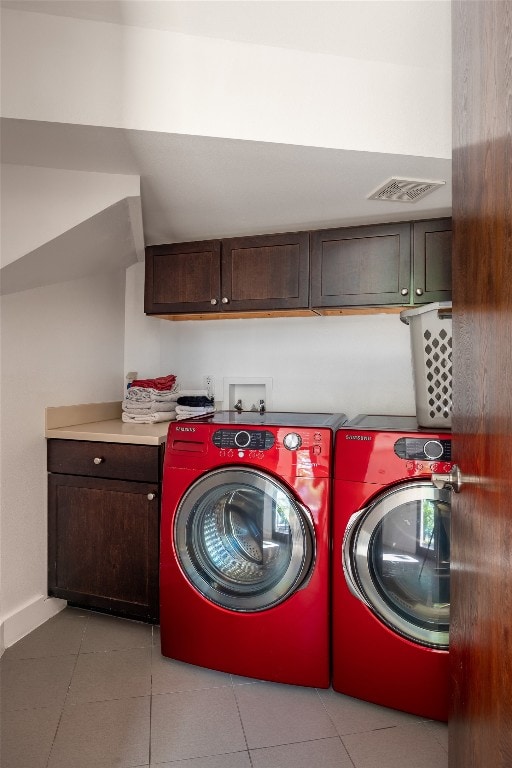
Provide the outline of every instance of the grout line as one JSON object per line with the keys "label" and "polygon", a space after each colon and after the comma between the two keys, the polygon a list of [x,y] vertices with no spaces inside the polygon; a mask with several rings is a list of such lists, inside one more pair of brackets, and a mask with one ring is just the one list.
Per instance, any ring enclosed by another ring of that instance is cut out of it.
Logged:
{"label": "grout line", "polygon": [[[341,735],[338,730],[335,723],[328,710],[325,703],[320,694],[320,691],[317,687],[316,692],[318,697],[329,719],[333,726],[339,740],[351,764],[356,768],[355,764],[350,755]],[[326,690],[325,688],[321,690]]]}
{"label": "grout line", "polygon": [[253,768],[253,763],[251,753],[249,748],[245,729],[240,709],[239,702],[236,695],[235,686],[233,683],[232,675],[230,674],[231,683],[232,691],[235,701],[240,721],[241,726],[245,741],[246,745],[247,752],[249,759],[250,766]]}
{"label": "grout line", "polygon": [[151,767],[152,757],[151,747],[152,745],[152,736],[153,696],[153,658],[155,650],[154,637],[155,633],[154,631],[155,625],[152,625],[151,632],[151,641],[150,674],[150,701],[149,724],[149,733],[148,756],[148,763]]}
{"label": "grout line", "polygon": [[72,682],[76,669],[80,652],[83,642],[90,617],[86,615],[79,647],[75,659],[75,663],[70,678],[58,721],[52,741],[47,760],[45,764],[45,768],[48,768],[51,756],[63,716],[66,703]]}

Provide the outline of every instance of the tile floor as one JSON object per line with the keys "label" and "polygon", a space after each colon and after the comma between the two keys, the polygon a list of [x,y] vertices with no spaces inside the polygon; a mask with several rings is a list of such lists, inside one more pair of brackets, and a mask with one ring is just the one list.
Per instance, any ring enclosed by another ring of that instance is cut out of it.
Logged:
{"label": "tile floor", "polygon": [[404,765],[419,768],[447,768],[447,726],[343,696],[332,691],[266,683],[207,670],[161,657],[158,627],[68,608],[4,652],[1,664],[1,768],[128,768],[153,766],[181,768],[393,768]]}

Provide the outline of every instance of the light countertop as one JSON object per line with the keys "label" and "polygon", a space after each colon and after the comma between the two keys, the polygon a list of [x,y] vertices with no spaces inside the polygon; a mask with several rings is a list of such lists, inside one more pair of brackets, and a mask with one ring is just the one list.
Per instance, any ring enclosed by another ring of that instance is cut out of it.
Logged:
{"label": "light countertop", "polygon": [[151,424],[131,424],[121,421],[121,402],[114,403],[93,403],[74,406],[51,407],[45,409],[45,437],[50,438],[150,445],[159,445],[165,442],[170,421]]}

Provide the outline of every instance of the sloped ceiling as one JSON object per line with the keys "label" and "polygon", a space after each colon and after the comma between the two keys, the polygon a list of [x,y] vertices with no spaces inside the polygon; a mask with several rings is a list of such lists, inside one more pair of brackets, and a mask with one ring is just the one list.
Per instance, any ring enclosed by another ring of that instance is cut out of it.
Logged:
{"label": "sloped ceiling", "polygon": [[[440,66],[444,65],[442,58],[449,47],[450,35],[450,0],[285,0],[71,0],[2,0],[0,5],[9,8],[139,27],[166,30],[251,44],[264,45],[377,61],[419,64],[437,59]],[[435,41],[428,32],[435,28]]]}
{"label": "sloped ceiling", "polygon": [[[118,173],[140,173],[143,224],[146,244],[183,241],[346,225],[449,215],[451,199],[451,161],[443,159],[360,152],[206,137],[175,135],[154,132],[2,119],[3,161],[9,163],[20,163],[45,167]],[[404,178],[445,179],[446,185],[417,204],[376,201],[365,199],[375,188],[397,173]]]}
{"label": "sloped ceiling", "polygon": [[[140,175],[145,244],[421,218],[451,214],[451,159],[386,154],[201,136],[196,136],[3,118],[2,123],[2,162],[48,167]],[[184,2],[143,0],[54,2],[50,0],[3,0],[4,7],[182,32],[252,43],[398,63],[426,60],[433,55],[432,39],[424,29],[436,29],[438,51],[447,51],[449,31],[449,2],[419,2],[415,0],[347,0],[352,7],[350,28],[339,23],[346,2],[292,2],[239,0],[235,2]],[[392,176],[446,181],[446,185],[416,204],[367,200],[368,195]],[[432,13],[443,23],[432,26]]]}

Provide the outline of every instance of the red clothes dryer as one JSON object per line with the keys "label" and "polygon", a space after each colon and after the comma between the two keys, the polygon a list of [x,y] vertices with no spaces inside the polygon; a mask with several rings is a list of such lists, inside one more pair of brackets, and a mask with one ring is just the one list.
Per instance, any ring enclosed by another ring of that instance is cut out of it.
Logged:
{"label": "red clothes dryer", "polygon": [[332,568],[333,628],[332,641],[333,669],[332,686],[338,692],[421,716],[441,720],[447,720],[449,692],[448,646],[449,616],[449,550],[450,490],[438,490],[431,481],[432,472],[448,472],[451,468],[451,441],[449,432],[419,429],[414,417],[358,416],[336,432],[333,516],[333,557]]}
{"label": "red clothes dryer", "polygon": [[212,415],[170,424],[165,451],[161,530],[160,583],[161,654],[182,661],[238,675],[277,682],[325,688],[330,684],[329,631],[329,556],[333,442],[336,427],[347,419],[344,415],[287,413],[219,412]]}

